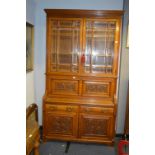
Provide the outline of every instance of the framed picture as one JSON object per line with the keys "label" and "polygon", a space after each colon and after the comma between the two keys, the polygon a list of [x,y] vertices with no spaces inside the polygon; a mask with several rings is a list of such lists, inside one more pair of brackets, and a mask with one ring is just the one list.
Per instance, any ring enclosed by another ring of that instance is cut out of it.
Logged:
{"label": "framed picture", "polygon": [[127,33],[126,44],[126,48],[129,48],[129,22],[127,28]]}
{"label": "framed picture", "polygon": [[34,47],[34,26],[31,24],[26,22],[26,72],[29,72],[33,70],[33,61]]}

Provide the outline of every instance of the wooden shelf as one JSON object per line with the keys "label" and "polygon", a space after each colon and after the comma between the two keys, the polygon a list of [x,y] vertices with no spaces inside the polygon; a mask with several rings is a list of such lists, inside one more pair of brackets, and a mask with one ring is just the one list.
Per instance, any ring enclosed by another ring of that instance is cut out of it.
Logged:
{"label": "wooden shelf", "polygon": [[[58,55],[78,55],[78,52],[75,53],[71,52],[67,52],[63,51],[65,53],[61,53],[62,51],[61,52],[60,51]],[[53,52],[52,51],[52,55],[57,55],[57,53]]]}
{"label": "wooden shelf", "polygon": [[[57,27],[55,28],[55,27],[52,27],[52,30],[72,30],[73,31],[73,30],[77,30],[80,31],[80,27]],[[72,29],[74,29],[72,30]]]}

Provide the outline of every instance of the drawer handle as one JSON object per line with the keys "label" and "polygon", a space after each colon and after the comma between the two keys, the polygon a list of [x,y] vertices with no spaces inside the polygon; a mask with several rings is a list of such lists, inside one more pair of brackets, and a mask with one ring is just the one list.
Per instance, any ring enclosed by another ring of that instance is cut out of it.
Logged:
{"label": "drawer handle", "polygon": [[52,107],[51,105],[50,110],[53,111],[57,110],[57,107],[53,106]]}
{"label": "drawer handle", "polygon": [[68,107],[67,106],[66,111],[69,112],[73,111],[73,107]]}
{"label": "drawer handle", "polygon": [[101,113],[105,113],[104,109],[101,109]]}
{"label": "drawer handle", "polygon": [[105,111],[105,109],[101,109],[101,112],[104,113],[112,113],[112,111],[108,110]]}
{"label": "drawer handle", "polygon": [[89,109],[85,109],[85,112],[91,112],[91,110]]}

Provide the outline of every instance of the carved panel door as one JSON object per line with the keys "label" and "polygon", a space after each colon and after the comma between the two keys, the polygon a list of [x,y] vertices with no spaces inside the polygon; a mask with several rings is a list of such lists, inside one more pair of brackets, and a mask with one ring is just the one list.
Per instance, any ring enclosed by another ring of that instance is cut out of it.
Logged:
{"label": "carved panel door", "polygon": [[46,131],[48,136],[51,136],[55,138],[59,138],[59,137],[61,138],[66,136],[69,137],[76,137],[77,135],[77,114],[75,113],[62,113],[58,112],[54,113],[54,112],[52,113],[48,113],[48,117],[47,115],[46,120],[47,118],[46,123],[47,121],[46,127]]}
{"label": "carved panel door", "polygon": [[105,139],[109,140],[112,136],[113,132],[113,128],[112,124],[113,118],[112,116],[94,115],[90,114],[92,115],[86,114],[80,114],[79,133],[80,138],[93,139],[97,138],[98,139],[102,140],[102,139],[106,140]]}

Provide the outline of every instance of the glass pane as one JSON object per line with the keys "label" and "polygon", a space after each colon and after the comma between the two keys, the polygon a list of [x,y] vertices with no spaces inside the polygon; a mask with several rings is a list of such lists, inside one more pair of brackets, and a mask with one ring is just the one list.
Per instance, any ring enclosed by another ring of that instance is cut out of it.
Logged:
{"label": "glass pane", "polygon": [[72,31],[64,30],[60,30],[59,33],[59,44],[60,48],[59,46],[59,52],[61,53],[65,53],[68,54],[66,53],[71,53],[72,49]]}
{"label": "glass pane", "polygon": [[102,56],[99,56],[95,55],[97,56],[92,56],[92,65],[104,65],[105,67],[106,63],[106,57]]}
{"label": "glass pane", "polygon": [[52,29],[51,35],[52,39],[51,48],[51,53],[52,59],[51,57],[52,62],[51,66],[51,71],[64,72],[78,72],[79,68],[78,55],[80,51],[80,21],[64,20],[52,20],[51,23],[51,31]]}
{"label": "glass pane", "polygon": [[[112,74],[113,61],[114,53],[114,43],[115,37],[114,39],[115,33],[116,24],[115,22],[99,21],[92,21],[88,20],[87,22],[86,20],[86,49],[85,54],[86,52],[86,60],[85,65],[89,65],[89,72],[100,73],[105,73]],[[88,72],[88,68],[87,71],[85,66],[85,68],[85,72]]]}

